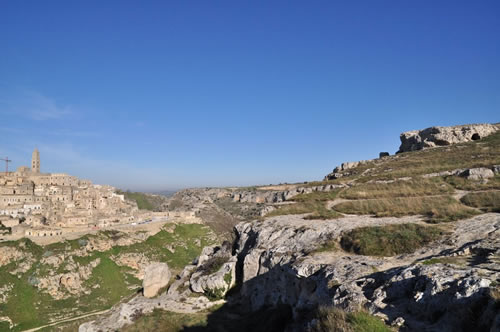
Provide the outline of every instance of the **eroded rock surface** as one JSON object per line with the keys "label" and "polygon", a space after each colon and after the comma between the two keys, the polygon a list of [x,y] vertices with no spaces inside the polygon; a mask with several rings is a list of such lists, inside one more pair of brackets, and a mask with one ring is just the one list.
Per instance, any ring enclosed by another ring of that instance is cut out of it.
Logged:
{"label": "eroded rock surface", "polygon": [[143,282],[143,287],[144,289],[143,293],[145,297],[150,298],[154,297],[158,295],[159,291],[167,286],[170,280],[171,274],[167,264],[165,263],[154,263],[146,267]]}
{"label": "eroded rock surface", "polygon": [[[161,308],[174,311],[195,310],[191,290],[200,295],[214,295],[213,290],[228,287],[229,275],[242,287],[237,297],[230,300],[254,310],[280,304],[289,304],[296,315],[312,310],[318,305],[333,305],[354,311],[363,308],[405,331],[467,331],[476,326],[495,331],[495,323],[500,321],[497,299],[492,299],[491,290],[500,277],[500,214],[489,213],[456,222],[444,238],[410,254],[391,257],[376,257],[356,255],[339,250],[318,250],[326,243],[337,242],[343,233],[358,227],[407,223],[418,223],[425,225],[418,216],[399,218],[374,218],[367,216],[349,216],[334,220],[305,220],[300,216],[281,216],[259,221],[238,224],[235,228],[236,239],[231,250],[227,245],[219,247],[206,247],[194,265],[188,265],[166,293],[159,296]],[[130,323],[135,311],[151,307],[147,298],[138,297],[127,304],[120,305],[104,322],[96,321],[82,325],[80,331],[109,331]],[[196,298],[196,308],[206,308],[213,303],[203,296]],[[297,331],[305,329],[303,325],[294,327]]]}
{"label": "eroded rock surface", "polygon": [[[281,303],[289,304],[297,311],[310,309],[319,304],[340,306],[348,310],[358,310],[362,307],[396,325],[403,325],[410,331],[428,330],[433,331],[466,331],[461,326],[469,326],[467,322],[472,317],[461,313],[460,308],[475,308],[490,313],[481,318],[484,324],[492,324],[496,314],[494,301],[489,297],[490,285],[499,279],[500,214],[487,214],[457,222],[456,227],[450,236],[408,255],[392,257],[373,257],[347,254],[341,251],[323,252],[313,252],[321,243],[339,237],[342,232],[356,227],[418,221],[411,218],[385,218],[351,217],[327,221],[315,221],[314,225],[297,217],[276,218],[260,223],[239,224],[236,228],[238,237],[236,252],[238,258],[236,275],[242,283],[241,295],[254,310],[266,306]],[[461,263],[447,264],[445,259],[458,258]],[[417,263],[428,261],[429,266]]]}
{"label": "eroded rock surface", "polygon": [[481,139],[498,131],[498,127],[491,124],[472,124],[470,125],[465,125],[445,127],[436,126],[424,129],[405,132],[400,135],[401,144],[398,152],[405,152],[418,150],[435,147],[467,142]]}
{"label": "eroded rock surface", "polygon": [[[31,283],[39,289],[46,292],[54,298],[58,300],[68,298],[73,295],[89,294],[90,290],[84,286],[84,282],[89,279],[92,274],[92,270],[100,264],[100,259],[98,258],[85,265],[81,265],[74,262],[73,258],[71,257],[66,258],[67,262],[65,266],[65,270],[70,272],[60,273],[56,273],[55,270],[50,270],[48,275],[42,277],[42,276],[35,275],[31,276]],[[47,259],[47,261],[56,262],[62,257],[53,255],[54,259]]]}
{"label": "eroded rock surface", "polygon": [[21,260],[24,257],[23,252],[13,247],[3,246],[5,247],[0,247],[0,266],[3,266],[15,261]]}
{"label": "eroded rock surface", "polygon": [[112,258],[117,265],[121,266],[125,266],[129,267],[134,270],[133,274],[137,279],[143,280],[146,268],[150,265],[150,261],[144,254],[138,253],[124,253]]}

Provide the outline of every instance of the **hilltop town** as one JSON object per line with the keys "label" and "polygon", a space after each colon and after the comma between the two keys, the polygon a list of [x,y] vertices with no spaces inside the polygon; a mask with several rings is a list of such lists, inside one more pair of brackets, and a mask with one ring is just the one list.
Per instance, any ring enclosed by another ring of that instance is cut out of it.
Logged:
{"label": "hilltop town", "polygon": [[168,212],[160,212],[154,213],[139,209],[135,201],[125,199],[124,195],[112,186],[94,184],[90,181],[82,179],[63,173],[41,173],[40,152],[36,149],[32,153],[31,167],[21,166],[16,171],[1,173],[0,178],[0,236],[6,239],[16,239],[24,236],[32,238],[43,237],[60,237],[71,232],[81,234],[88,231],[122,225],[148,222],[154,219],[168,218]]}

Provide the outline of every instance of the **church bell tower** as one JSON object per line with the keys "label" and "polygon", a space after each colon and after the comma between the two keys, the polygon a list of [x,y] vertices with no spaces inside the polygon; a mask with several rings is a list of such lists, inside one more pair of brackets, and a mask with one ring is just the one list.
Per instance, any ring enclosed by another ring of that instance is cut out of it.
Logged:
{"label": "church bell tower", "polygon": [[31,167],[32,172],[36,173],[40,173],[40,156],[39,151],[35,148],[32,154],[32,158]]}

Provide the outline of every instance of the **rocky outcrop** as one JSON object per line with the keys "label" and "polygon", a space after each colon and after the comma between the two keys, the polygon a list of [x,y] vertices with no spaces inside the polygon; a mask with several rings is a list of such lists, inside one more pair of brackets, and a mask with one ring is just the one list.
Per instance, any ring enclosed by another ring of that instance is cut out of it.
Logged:
{"label": "rocky outcrop", "polygon": [[115,263],[120,266],[126,266],[134,270],[133,275],[140,280],[143,280],[146,268],[150,265],[150,261],[144,254],[138,253],[123,253],[119,255],[112,258]]}
{"label": "rocky outcrop", "polygon": [[[267,204],[280,203],[289,200],[297,195],[311,193],[316,191],[325,192],[346,186],[342,184],[328,184],[326,185],[311,186],[301,185],[290,185],[290,188],[286,190],[270,190],[258,188],[238,189],[215,188],[197,189],[186,189],[179,192],[171,199],[181,201],[187,206],[195,210],[201,210],[209,204],[213,203],[221,199],[229,199],[233,202],[238,203],[244,203]],[[345,163],[343,167],[350,167],[347,165],[358,165],[362,162]]]}
{"label": "rocky outcrop", "polygon": [[382,274],[361,278],[338,287],[333,296],[333,304],[347,309],[356,310],[358,306],[363,305],[373,313],[383,318],[391,325],[404,325],[409,331],[469,331],[482,325],[483,330],[488,330],[500,315],[495,300],[491,298],[489,288],[492,283],[492,274],[484,278],[479,270],[465,269],[443,264],[425,265],[420,264],[389,270]]}
{"label": "rocky outcrop", "polygon": [[437,126],[424,129],[405,132],[400,135],[401,144],[398,153],[418,150],[435,147],[467,142],[481,139],[498,131],[498,127],[490,124],[472,124],[470,125],[465,125],[446,127],[439,127]]}
{"label": "rocky outcrop", "polygon": [[362,161],[349,162],[345,162],[343,163],[339,166],[335,167],[333,171],[326,176],[325,176],[324,180],[332,180],[351,175],[352,171],[351,170],[357,167],[367,163],[371,161],[372,160],[360,160]]}
{"label": "rocky outcrop", "polygon": [[[240,298],[254,310],[279,304],[288,304],[297,312],[306,311],[318,305],[335,305],[348,310],[358,310],[364,308],[386,320],[389,324],[402,325],[409,331],[427,330],[434,331],[465,331],[469,323],[479,317],[486,326],[490,326],[498,313],[495,301],[489,297],[490,285],[500,277],[500,214],[487,214],[457,222],[455,231],[442,241],[434,243],[411,254],[393,257],[373,257],[347,254],[339,251],[315,252],[324,243],[337,240],[342,233],[354,228],[370,225],[386,225],[395,223],[418,222],[417,217],[397,218],[348,217],[331,221],[316,221],[314,225],[296,216],[279,217],[260,222],[237,224],[236,231],[237,239],[234,248],[237,282],[241,285]],[[461,257],[463,263],[451,264],[440,263],[452,257]],[[414,261],[427,261],[430,257],[436,259],[429,265],[422,265]],[[469,312],[463,308],[473,308],[473,315]]]}
{"label": "rocky outcrop", "polygon": [[222,298],[235,283],[235,275],[236,257],[231,257],[231,250],[229,245],[223,245],[222,247],[214,246],[204,248],[198,260],[195,271],[192,274],[190,278],[190,287],[193,292],[204,294],[214,299]]}
{"label": "rocky outcrop", "polygon": [[243,202],[262,203],[280,203],[289,200],[294,197],[301,194],[306,194],[314,192],[326,192],[334,190],[338,188],[345,187],[345,185],[338,185],[326,184],[328,185],[310,186],[298,186],[292,189],[283,191],[268,191],[264,190],[244,191],[238,191],[234,192],[231,196],[234,202],[238,202],[245,203]]}
{"label": "rocky outcrop", "polygon": [[[44,291],[57,300],[68,298],[73,295],[90,294],[90,290],[83,283],[91,277],[93,269],[100,264],[100,259],[98,258],[85,265],[76,264],[71,256],[67,257],[61,256],[57,256],[52,256],[53,259],[46,258],[45,261],[52,263],[62,262],[63,258],[66,263],[65,270],[72,272],[60,273],[56,273],[55,269],[51,270],[48,275],[44,276],[34,275],[30,276],[30,283],[39,289]],[[99,287],[98,285],[93,287]]]}
{"label": "rocky outcrop", "polygon": [[165,263],[153,263],[146,268],[143,281],[143,293],[146,298],[152,298],[158,295],[159,291],[167,286],[170,280],[171,274],[167,264]]}
{"label": "rocky outcrop", "polygon": [[9,263],[23,259],[25,255],[24,256],[23,252],[13,247],[3,246],[5,247],[0,247],[0,267],[9,264]]}
{"label": "rocky outcrop", "polygon": [[[276,305],[289,305],[297,317],[319,305],[332,305],[353,311],[362,308],[382,318],[389,324],[400,327],[405,331],[467,331],[476,326],[485,331],[496,331],[494,326],[500,322],[498,299],[491,295],[492,286],[500,277],[500,214],[490,213],[454,223],[454,230],[444,238],[410,254],[392,257],[376,257],[356,255],[333,249],[325,251],[317,250],[327,243],[338,242],[343,233],[358,227],[421,222],[418,216],[399,218],[374,218],[366,216],[349,216],[334,220],[305,220],[298,216],[281,216],[260,221],[238,224],[235,228],[236,239],[231,249],[228,245],[206,247],[194,265],[187,265],[167,291],[153,300],[140,296],[113,309],[111,315],[103,320],[82,324],[80,332],[119,330],[122,326],[132,323],[137,312],[143,313],[150,312],[155,308],[184,312],[193,312],[195,302],[198,310],[220,302],[207,300],[222,297],[234,282],[241,287],[238,296],[230,300],[233,304],[254,310]],[[305,330],[302,325],[288,330],[299,331]],[[194,297],[196,293],[206,296]]]}
{"label": "rocky outcrop", "polygon": [[467,178],[466,179],[479,181],[477,180],[486,180],[495,176],[494,172],[491,169],[487,168],[472,168],[464,171],[465,172],[460,173],[460,176]]}

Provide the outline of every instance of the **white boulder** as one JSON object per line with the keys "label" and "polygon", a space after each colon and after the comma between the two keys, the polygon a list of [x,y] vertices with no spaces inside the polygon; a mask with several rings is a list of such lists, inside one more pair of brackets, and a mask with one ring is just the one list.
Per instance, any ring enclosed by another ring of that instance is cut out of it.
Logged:
{"label": "white boulder", "polygon": [[167,263],[154,263],[146,267],[143,283],[143,293],[145,297],[150,298],[155,297],[161,289],[167,286],[170,280],[171,274],[168,267]]}

